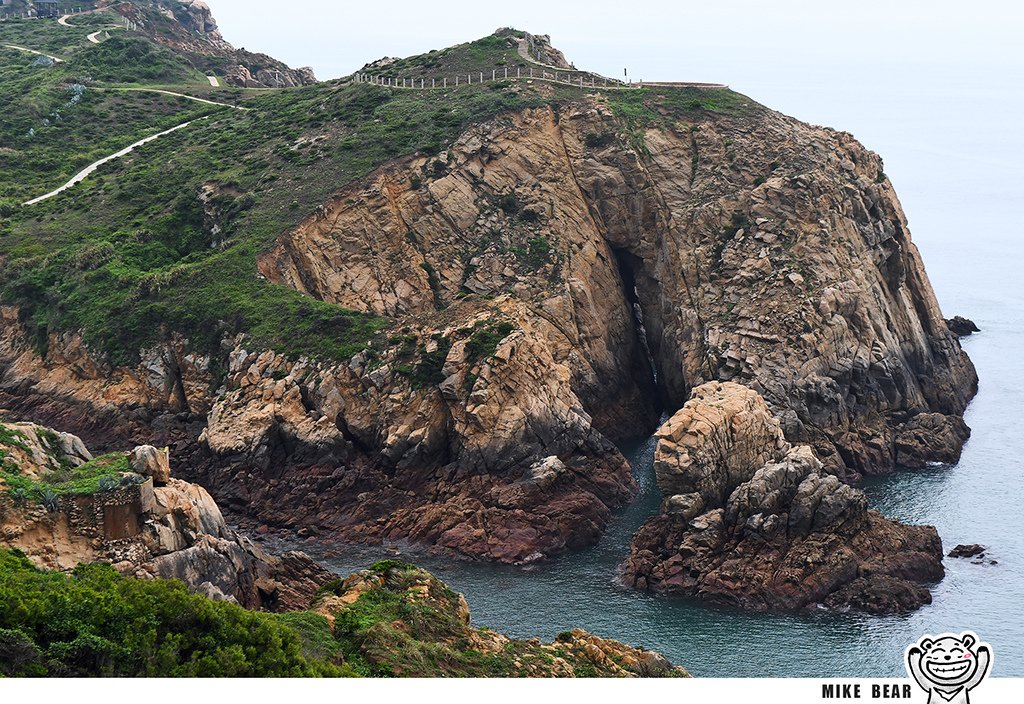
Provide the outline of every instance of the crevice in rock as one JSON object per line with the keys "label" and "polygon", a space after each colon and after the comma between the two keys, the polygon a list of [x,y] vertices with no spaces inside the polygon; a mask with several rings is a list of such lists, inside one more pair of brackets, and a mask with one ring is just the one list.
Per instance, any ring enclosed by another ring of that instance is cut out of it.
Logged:
{"label": "crevice in rock", "polygon": [[671,405],[660,381],[661,376],[658,364],[653,353],[645,324],[645,312],[637,289],[636,272],[642,263],[640,259],[626,249],[611,247],[615,262],[623,288],[625,299],[633,315],[634,329],[636,336],[636,348],[643,354],[643,358],[635,360],[633,367],[636,380],[642,389],[650,393],[655,411],[659,415]]}

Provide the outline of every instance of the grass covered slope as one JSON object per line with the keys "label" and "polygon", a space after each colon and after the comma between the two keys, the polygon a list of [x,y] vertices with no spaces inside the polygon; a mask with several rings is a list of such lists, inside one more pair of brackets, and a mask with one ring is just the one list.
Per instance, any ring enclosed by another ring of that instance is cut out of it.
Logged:
{"label": "grass covered slope", "polygon": [[688,676],[682,668],[672,666],[660,655],[576,631],[561,634],[552,644],[510,639],[491,630],[471,628],[465,600],[430,574],[412,566],[387,560],[349,578],[324,585],[312,611],[273,614],[249,611],[231,603],[213,601],[190,592],[176,580],[141,580],[123,577],[108,565],[79,565],[70,575],[37,570],[20,551],[0,549],[0,676],[72,676],[237,677],[361,676],[456,677],[487,676]]}
{"label": "grass covered slope", "polygon": [[[51,49],[61,36],[67,36],[66,63],[45,67],[28,54],[10,55],[15,66],[0,74],[0,91],[19,107],[0,127],[0,166],[15,177],[0,183],[0,302],[19,305],[23,320],[43,344],[49,331],[81,330],[89,346],[117,365],[134,361],[142,348],[163,340],[172,331],[188,337],[195,352],[221,354],[220,340],[240,332],[248,333],[254,348],[271,348],[292,357],[304,355],[330,361],[346,360],[397,322],[348,311],[260,279],[255,260],[282,233],[297,225],[335,192],[391,160],[416,153],[439,154],[469,126],[499,114],[545,104],[566,105],[585,95],[581,88],[549,83],[518,81],[465,85],[446,91],[396,90],[341,80],[292,89],[246,93],[246,112],[204,105],[160,94],[111,90],[140,84],[233,102],[243,96],[238,90],[214,91],[185,55],[128,32],[84,49],[75,33],[63,35],[55,21],[39,20],[25,41],[35,38]],[[521,61],[509,31],[442,51],[389,63],[386,69],[398,76],[485,70]],[[747,100],[726,91],[681,90],[610,92],[606,96],[630,130],[639,121],[672,119],[656,103],[672,95],[668,109],[691,113],[749,105]],[[73,189],[31,207],[19,203],[59,186],[80,167],[139,138],[202,115],[206,118],[107,164]],[[6,37],[18,40],[16,23],[9,24]],[[434,168],[443,176],[446,163],[439,158]]]}
{"label": "grass covered slope", "polygon": [[349,667],[329,661],[323,652],[308,651],[301,633],[278,616],[248,611],[236,605],[190,594],[183,583],[172,580],[140,580],[122,577],[108,565],[81,565],[70,575],[38,570],[20,552],[0,549],[0,676],[95,676],[256,677],[339,676],[352,674]]}

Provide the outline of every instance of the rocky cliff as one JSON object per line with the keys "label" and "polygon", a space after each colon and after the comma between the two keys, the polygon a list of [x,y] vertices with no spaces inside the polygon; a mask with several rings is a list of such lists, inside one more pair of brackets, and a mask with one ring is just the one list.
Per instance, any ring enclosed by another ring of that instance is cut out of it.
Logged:
{"label": "rocky cliff", "polygon": [[762,395],[787,443],[810,446],[826,474],[845,479],[936,461],[955,462],[969,431],[960,418],[978,383],[972,365],[945,324],[882,161],[847,134],[790,119],[727,91],[664,87],[563,97],[553,86],[513,83],[506,90],[535,104],[482,119],[438,154],[419,152],[384,164],[366,178],[346,184],[258,258],[259,276],[321,300],[386,317],[389,329],[345,363],[289,359],[232,336],[217,355],[192,353],[184,340],[146,353],[138,367],[110,369],[77,344],[75,335],[50,333],[42,347],[11,308],[0,341],[0,401],[43,419],[72,414],[84,425],[98,422],[89,409],[106,409],[107,424],[134,441],[173,445],[188,477],[202,482],[225,504],[275,526],[317,526],[363,542],[409,540],[476,557],[522,563],[592,543],[635,490],[628,466],[612,442],[650,434],[661,412],[681,408],[693,388],[710,381],[734,381]]}

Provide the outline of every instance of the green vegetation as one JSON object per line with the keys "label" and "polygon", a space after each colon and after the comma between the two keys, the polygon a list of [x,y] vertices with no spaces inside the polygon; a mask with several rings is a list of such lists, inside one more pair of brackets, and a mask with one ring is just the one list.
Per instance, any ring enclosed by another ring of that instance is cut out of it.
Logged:
{"label": "green vegetation", "polygon": [[18,551],[0,549],[0,675],[17,676],[283,677],[352,675],[351,668],[335,662],[338,649],[330,641],[326,620],[314,614],[272,615],[248,611],[236,605],[190,594],[183,583],[172,580],[140,580],[122,577],[108,565],[81,565],[70,575],[39,571]]}
{"label": "green vegetation", "polygon": [[460,677],[509,676],[520,674],[515,662],[518,657],[543,657],[550,661],[551,656],[524,652],[530,647],[523,643],[513,641],[497,653],[482,653],[474,647],[467,624],[460,619],[460,596],[425,572],[411,565],[387,561],[373,566],[370,570],[380,577],[381,586],[366,591],[353,604],[336,613],[335,636],[342,644],[345,659],[357,673],[367,676],[456,676]]}
{"label": "green vegetation", "polygon": [[0,121],[0,173],[18,176],[0,181],[0,203],[6,203],[9,208],[0,210],[0,217],[10,217],[20,202],[56,188],[87,165],[142,138],[194,118],[215,112],[218,108],[182,98],[149,92],[124,93],[102,90],[79,71],[76,62],[51,66],[40,65],[32,55],[0,47],[0,101],[4,106],[4,119]]}
{"label": "green vegetation", "polygon": [[25,443],[25,435],[19,431],[2,424],[0,424],[0,476],[10,473],[18,473],[18,468],[11,456],[12,450],[19,450],[23,452],[30,452],[29,448]]}
{"label": "green vegetation", "polygon": [[504,321],[497,323],[479,324],[473,332],[466,346],[466,354],[471,363],[488,359],[493,356],[499,343],[516,329],[512,323]]}
{"label": "green vegetation", "polygon": [[648,154],[642,130],[653,127],[669,127],[681,122],[685,123],[701,119],[708,114],[739,116],[748,115],[758,107],[756,103],[745,96],[730,90],[692,87],[649,87],[635,90],[609,91],[608,104],[623,126],[621,136],[639,154]]}
{"label": "green vegetation", "polygon": [[183,84],[205,80],[204,76],[179,55],[142,37],[130,36],[123,32],[113,31],[110,37],[90,50],[77,53],[72,63],[72,69],[97,81],[115,83],[149,83],[153,82]]}
{"label": "green vegetation", "polygon": [[[66,495],[89,495],[127,485],[142,480],[138,475],[132,474],[127,457],[122,453],[104,455],[76,468],[65,464],[58,469],[48,472],[41,478],[34,479],[25,474],[8,458],[2,458],[4,450],[0,449],[0,481],[9,493],[20,500],[31,500],[45,504],[54,504],[54,498]],[[55,509],[56,505],[48,507]]]}
{"label": "green vegetation", "polygon": [[[621,674],[611,662],[622,663],[613,651],[607,659],[591,655],[588,644],[565,632],[551,645],[508,639],[488,629],[473,629],[462,597],[424,570],[393,560],[384,560],[347,580],[336,580],[324,586],[313,603],[317,609],[328,609],[334,620],[312,611],[275,614],[248,611],[229,602],[216,602],[188,592],[184,584],[175,580],[122,578],[110,565],[79,565],[70,575],[38,570],[18,550],[0,549],[0,676],[296,677],[301,676],[379,676],[452,677],[565,675],[602,676]],[[348,593],[358,597],[347,604],[322,603],[324,595]],[[678,676],[677,670],[658,670],[644,674]]]}
{"label": "green vegetation", "polygon": [[[302,222],[333,193],[393,159],[412,154],[437,155],[470,125],[508,111],[578,100],[580,91],[564,85],[479,83],[446,91],[399,91],[372,85],[330,82],[294,89],[255,92],[211,89],[195,54],[174,52],[136,32],[119,33],[97,46],[80,40],[80,33],[43,21],[6,24],[0,31],[9,42],[47,47],[64,41],[66,62],[46,67],[25,53],[3,51],[0,72],[0,102],[15,106],[0,126],[0,170],[16,176],[0,183],[0,301],[20,307],[22,320],[43,350],[51,330],[81,330],[88,345],[116,365],[136,362],[140,350],[164,340],[172,331],[188,338],[194,351],[222,356],[221,340],[245,332],[252,348],[271,348],[292,358],[304,356],[343,362],[381,336],[393,321],[317,301],[259,276],[258,259],[282,234]],[[727,91],[647,89],[640,91],[609,91],[608,101],[631,130],[669,120],[651,106],[663,103],[681,115],[741,109],[745,100]],[[482,71],[521,62],[511,32],[389,64],[396,77]],[[200,116],[207,117],[105,165],[70,191],[31,207],[19,203],[57,187],[82,167],[145,136]],[[245,100],[245,112],[124,88],[157,87],[234,102]],[[539,235],[525,243],[517,254],[525,266],[538,269],[550,258],[551,243]],[[433,383],[439,372],[436,358],[402,367],[419,385]],[[497,205],[529,225],[543,217],[508,194]],[[414,187],[447,173],[444,158],[428,160]],[[437,310],[445,307],[437,274],[424,264]],[[147,20],[156,34],[176,31],[155,15]],[[594,135],[587,143],[606,144],[612,135]]]}
{"label": "green vegetation", "polygon": [[503,35],[495,34],[470,42],[420,55],[403,58],[381,67],[367,70],[373,75],[396,80],[401,84],[402,79],[413,80],[425,79],[424,85],[429,87],[431,78],[439,79],[446,77],[452,87],[455,76],[460,76],[460,83],[465,83],[470,77],[472,83],[477,83],[482,72],[486,80],[491,80],[492,71],[496,71],[498,76],[502,76],[507,67],[511,76],[515,74],[515,67],[526,67],[527,63],[518,53],[515,38],[523,36],[522,32],[511,30]]}

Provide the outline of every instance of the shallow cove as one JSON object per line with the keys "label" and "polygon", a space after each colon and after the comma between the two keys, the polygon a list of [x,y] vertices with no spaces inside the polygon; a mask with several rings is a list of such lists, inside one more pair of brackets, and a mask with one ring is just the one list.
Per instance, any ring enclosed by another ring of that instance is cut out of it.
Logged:
{"label": "shallow cove", "polygon": [[[1024,573],[1024,554],[1016,521],[1022,501],[1019,467],[1009,444],[1022,442],[1014,433],[1013,387],[997,389],[988,384],[975,401],[966,418],[975,431],[959,466],[900,473],[866,483],[872,506],[902,520],[933,523],[939,527],[946,550],[960,542],[986,543],[998,565],[977,565],[968,560],[946,558],[947,577],[934,587],[934,603],[909,616],[877,617],[816,611],[788,614],[752,614],[625,590],[614,583],[617,566],[628,552],[630,536],[646,517],[657,511],[660,500],[652,470],[653,438],[627,450],[642,490],[639,498],[615,516],[600,544],[531,569],[409,555],[405,558],[427,567],[468,598],[475,626],[487,626],[516,637],[554,638],[560,631],[581,627],[600,635],[658,650],[699,676],[903,676],[902,652],[906,645],[926,632],[973,629],[995,647],[998,676],[1024,675],[1021,655],[1024,632],[1018,617]],[[994,379],[992,365],[1018,364],[1006,347],[1020,349],[1022,321],[990,322],[1000,328],[966,344],[984,379]],[[344,575],[395,553],[369,548],[324,561],[334,570]]]}

